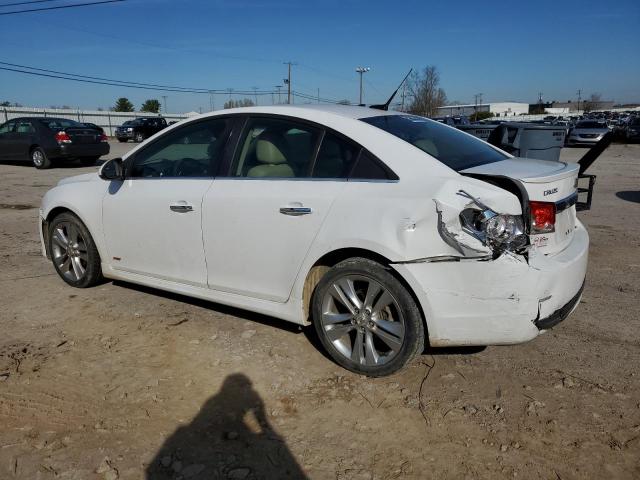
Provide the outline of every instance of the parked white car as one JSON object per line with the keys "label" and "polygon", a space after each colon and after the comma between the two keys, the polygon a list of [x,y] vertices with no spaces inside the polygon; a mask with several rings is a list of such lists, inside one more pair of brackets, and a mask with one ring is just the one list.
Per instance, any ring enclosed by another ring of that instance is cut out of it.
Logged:
{"label": "parked white car", "polygon": [[45,194],[39,216],[43,249],[64,281],[79,288],[95,285],[103,277],[128,281],[266,314],[303,325],[313,324],[325,349],[337,363],[350,370],[372,376],[390,375],[422,351],[426,342],[432,346],[513,344],[528,341],[567,317],[580,301],[587,264],[589,236],[575,214],[577,165],[515,158],[464,132],[421,117],[363,107],[283,106],[234,109],[207,114],[169,127],[133,149],[125,158],[107,161],[98,172],[65,179]]}

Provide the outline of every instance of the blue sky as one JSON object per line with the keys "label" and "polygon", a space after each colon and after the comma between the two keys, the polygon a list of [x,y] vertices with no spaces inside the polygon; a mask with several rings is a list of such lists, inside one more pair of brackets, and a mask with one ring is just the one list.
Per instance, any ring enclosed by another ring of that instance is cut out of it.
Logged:
{"label": "blue sky", "polygon": [[[372,68],[365,76],[365,102],[383,102],[410,68],[437,65],[448,100],[473,103],[473,95],[482,91],[484,101],[536,101],[540,91],[546,101],[575,99],[580,87],[584,97],[596,92],[619,102],[640,101],[640,1],[461,1],[399,1],[330,0],[321,2],[273,0],[128,0],[122,3],[0,17],[0,61],[87,75],[141,82],[218,89],[273,89],[286,75],[285,60],[293,60],[293,89],[326,98],[358,100],[358,77],[354,70],[359,64]],[[83,108],[110,107],[120,95],[130,98],[138,109],[145,99],[168,95],[168,111],[209,110],[209,95],[157,92],[77,83],[0,71],[0,99],[32,106],[68,105]],[[217,109],[228,96],[219,94],[215,100]],[[260,99],[260,103],[271,103],[271,96]],[[59,0],[60,5],[78,0]],[[0,8],[6,12],[21,7]],[[1,5],[17,0],[0,0]]]}

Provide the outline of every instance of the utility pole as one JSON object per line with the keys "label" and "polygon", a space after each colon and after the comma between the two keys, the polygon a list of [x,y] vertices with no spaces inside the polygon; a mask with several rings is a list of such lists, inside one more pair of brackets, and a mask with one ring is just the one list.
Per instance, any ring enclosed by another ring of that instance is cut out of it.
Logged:
{"label": "utility pole", "polygon": [[214,111],[215,107],[214,100],[214,93],[213,91],[209,91],[210,101],[210,111]]}
{"label": "utility pole", "polygon": [[257,107],[258,103],[258,97],[257,93],[258,87],[254,86],[251,88],[254,90],[255,104]]}
{"label": "utility pole", "polygon": [[281,91],[282,85],[276,85],[275,88],[277,89],[278,99],[278,104],[281,104]]}
{"label": "utility pole", "polygon": [[474,120],[477,121],[478,106],[482,104],[482,93],[478,93],[474,95],[475,102],[474,111]]}
{"label": "utility pole", "polygon": [[317,92],[317,102],[319,105],[320,101],[320,90],[318,87]]}
{"label": "utility pole", "polygon": [[580,111],[581,95],[582,89],[578,89],[577,93],[578,99],[578,112]]}
{"label": "utility pole", "polygon": [[292,65],[298,65],[296,64],[298,63],[289,61],[287,62],[282,62],[287,65],[288,65],[288,76],[286,80],[285,78],[285,82],[288,88],[287,104],[291,104],[292,103],[291,90],[291,69]]}
{"label": "utility pole", "polygon": [[167,101],[167,96],[165,95],[162,96],[163,100],[164,112],[166,114],[168,114]]}
{"label": "utility pole", "polygon": [[363,74],[370,71],[370,67],[357,67],[355,71],[360,74],[359,93],[359,105],[363,105]]}

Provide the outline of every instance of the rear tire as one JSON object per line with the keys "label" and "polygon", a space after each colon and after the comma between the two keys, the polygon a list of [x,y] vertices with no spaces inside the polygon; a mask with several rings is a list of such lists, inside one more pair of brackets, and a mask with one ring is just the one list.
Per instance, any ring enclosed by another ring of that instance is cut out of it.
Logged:
{"label": "rear tire", "polygon": [[137,132],[134,137],[134,141],[137,143],[140,143],[144,141],[145,139],[145,135],[141,132]]}
{"label": "rear tire", "polygon": [[66,283],[77,288],[87,288],[95,285],[102,280],[101,264],[100,257],[94,242],[87,228],[78,217],[69,212],[58,214],[50,223],[48,230],[48,247],[55,270]]}
{"label": "rear tire", "polygon": [[36,169],[46,169],[51,167],[51,160],[47,156],[43,149],[39,147],[34,147],[31,151],[30,156],[32,163]]}
{"label": "rear tire", "polygon": [[337,264],[324,275],[316,287],[312,299],[312,318],[316,332],[326,351],[336,363],[353,372],[373,377],[389,375],[401,369],[424,349],[425,335],[422,316],[412,296],[407,289],[388,269],[376,262],[363,258],[351,258]]}

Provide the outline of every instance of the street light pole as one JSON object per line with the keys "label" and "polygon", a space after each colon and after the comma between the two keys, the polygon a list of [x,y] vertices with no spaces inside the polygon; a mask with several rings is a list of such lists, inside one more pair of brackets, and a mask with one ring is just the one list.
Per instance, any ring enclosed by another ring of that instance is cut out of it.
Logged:
{"label": "street light pole", "polygon": [[168,114],[167,103],[167,96],[165,95],[162,96],[163,100],[164,104],[163,103],[164,109],[165,114]]}
{"label": "street light pole", "polygon": [[370,69],[369,67],[357,67],[355,72],[359,73],[360,77],[359,99],[359,104],[362,105],[363,103],[363,74],[371,70]]}

